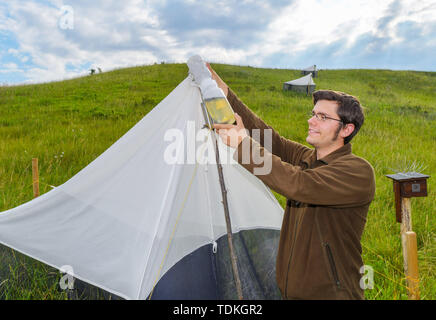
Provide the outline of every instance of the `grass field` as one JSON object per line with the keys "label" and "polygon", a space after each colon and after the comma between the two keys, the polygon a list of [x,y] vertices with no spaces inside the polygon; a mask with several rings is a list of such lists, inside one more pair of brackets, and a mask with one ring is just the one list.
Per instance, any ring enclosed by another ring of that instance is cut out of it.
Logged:
{"label": "grass field", "polygon": [[[177,86],[187,76],[187,66],[183,64],[160,64],[118,70],[65,81],[34,85],[0,87],[0,212],[12,208],[32,199],[31,158],[39,158],[41,193],[65,182],[99,155],[126,132]],[[397,170],[416,167],[426,174],[433,175],[436,167],[436,73],[426,72],[375,70],[321,70],[315,81],[318,89],[333,89],[347,92],[358,97],[365,107],[366,117],[365,123],[358,135],[353,139],[353,152],[369,161],[375,169],[377,191],[369,211],[366,228],[362,239],[364,263],[374,268],[374,289],[365,291],[366,299],[407,299],[399,234],[400,226],[395,220],[392,181],[384,176]],[[297,70],[269,69],[213,64],[211,65],[249,107],[282,135],[304,144],[307,133],[307,113],[312,107],[311,96],[282,91],[282,83],[301,76]],[[428,198],[412,198],[413,228],[418,238],[421,299],[436,299],[436,224],[435,177],[428,179]],[[9,278],[0,282],[0,291],[5,292],[1,298],[12,299],[65,299],[67,295],[56,288],[57,273],[41,264],[22,257],[14,257]],[[276,193],[279,203],[285,205],[285,199]]]}

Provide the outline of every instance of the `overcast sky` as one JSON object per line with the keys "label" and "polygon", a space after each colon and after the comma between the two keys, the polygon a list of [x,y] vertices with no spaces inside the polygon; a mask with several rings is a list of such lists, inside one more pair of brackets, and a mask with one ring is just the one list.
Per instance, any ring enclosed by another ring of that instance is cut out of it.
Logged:
{"label": "overcast sky", "polygon": [[201,0],[152,0],[148,1],[132,0],[69,0],[0,0],[0,83],[44,82],[69,78],[88,73],[90,68],[100,67],[103,71],[129,66],[149,64],[156,62],[185,62],[192,54],[200,54],[208,61],[251,66],[300,69],[315,64],[320,68],[374,68],[436,71],[436,0],[250,0],[221,0],[217,1]]}

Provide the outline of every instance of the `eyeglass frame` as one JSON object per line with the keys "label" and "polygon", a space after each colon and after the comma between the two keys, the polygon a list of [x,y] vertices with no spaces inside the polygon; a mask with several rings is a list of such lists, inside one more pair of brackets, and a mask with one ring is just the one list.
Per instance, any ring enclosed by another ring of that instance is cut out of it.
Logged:
{"label": "eyeglass frame", "polygon": [[[310,118],[312,118],[314,117],[319,121],[325,122],[328,119],[338,121],[342,123],[343,125],[345,124],[342,120],[329,117],[322,113],[316,113],[312,110],[309,114]],[[319,115],[322,115],[323,118],[319,118]]]}

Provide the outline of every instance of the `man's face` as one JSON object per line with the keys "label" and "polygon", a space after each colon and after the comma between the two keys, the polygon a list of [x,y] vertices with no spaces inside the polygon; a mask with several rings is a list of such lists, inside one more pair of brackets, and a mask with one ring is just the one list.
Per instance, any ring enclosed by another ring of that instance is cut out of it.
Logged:
{"label": "man's face", "polygon": [[[338,144],[338,139],[342,139],[338,135],[338,131],[341,126],[341,122],[330,119],[326,119],[325,121],[319,120],[314,116],[308,120],[309,129],[308,127],[308,135],[306,140],[309,144],[318,149],[328,147],[334,144]],[[318,114],[322,114],[327,117],[339,120],[337,113],[338,104],[334,101],[324,100],[318,100],[312,111]]]}

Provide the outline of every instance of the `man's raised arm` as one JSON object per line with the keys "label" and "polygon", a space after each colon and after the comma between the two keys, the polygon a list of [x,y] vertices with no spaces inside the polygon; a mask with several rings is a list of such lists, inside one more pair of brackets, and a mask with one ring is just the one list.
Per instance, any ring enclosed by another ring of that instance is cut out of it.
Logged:
{"label": "man's raised arm", "polygon": [[[268,125],[245,105],[228,86],[211,67],[208,63],[206,64],[218,86],[222,89],[235,113],[236,113],[242,118],[245,128],[253,138],[269,151],[282,159],[282,161],[288,162],[294,164],[294,159],[299,158],[299,154],[302,152],[309,152],[311,149],[303,145],[280,136],[272,127]],[[269,147],[267,142],[265,139],[265,134],[269,135],[268,131],[270,132],[272,137]],[[253,135],[253,129],[259,129],[259,139]]]}

